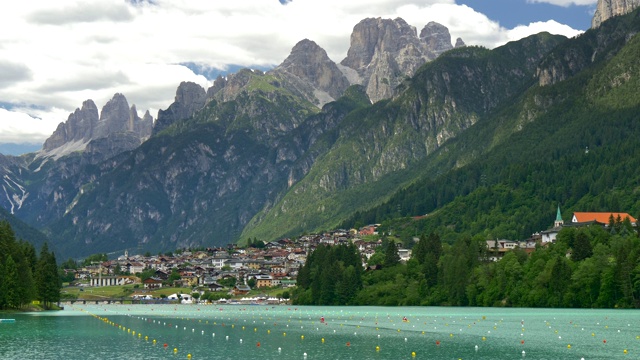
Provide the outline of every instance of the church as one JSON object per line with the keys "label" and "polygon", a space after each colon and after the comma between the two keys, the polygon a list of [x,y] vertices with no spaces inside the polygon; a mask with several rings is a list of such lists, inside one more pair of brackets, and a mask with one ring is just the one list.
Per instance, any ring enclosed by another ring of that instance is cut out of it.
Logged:
{"label": "church", "polygon": [[560,207],[558,205],[555,222],[552,228],[541,232],[541,240],[542,244],[555,242],[557,235],[562,228],[571,226],[572,227],[576,227],[587,226],[596,224],[605,227],[609,227],[611,218],[615,221],[623,221],[628,218],[632,226],[636,228],[636,219],[627,213],[611,212],[574,212],[570,223],[565,225],[561,215]]}

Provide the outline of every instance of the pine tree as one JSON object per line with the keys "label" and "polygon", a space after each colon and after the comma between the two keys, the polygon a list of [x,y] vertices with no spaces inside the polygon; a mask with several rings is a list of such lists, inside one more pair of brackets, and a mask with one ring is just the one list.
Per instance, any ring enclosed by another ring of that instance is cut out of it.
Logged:
{"label": "pine tree", "polygon": [[398,253],[398,249],[396,243],[392,240],[391,239],[388,243],[385,253],[385,257],[384,264],[385,267],[391,267],[397,265],[400,261],[400,257]]}
{"label": "pine tree", "polygon": [[21,304],[20,295],[20,285],[18,281],[18,267],[13,258],[10,254],[5,261],[4,282],[5,301],[8,308],[19,308]]}
{"label": "pine tree", "polygon": [[417,260],[419,264],[423,264],[425,260],[426,255],[429,249],[428,246],[428,241],[426,236],[423,232],[423,235],[422,233],[418,242],[414,247],[412,251],[412,258],[416,259]]}
{"label": "pine tree", "polygon": [[41,249],[40,255],[36,269],[36,285],[38,297],[42,302],[45,308],[50,308],[51,303],[59,301],[60,297],[60,289],[61,285],[56,262],[55,256],[53,252],[49,252],[48,246],[45,242]]}
{"label": "pine tree", "polygon": [[592,247],[588,237],[582,230],[576,236],[574,243],[573,251],[571,257],[573,261],[580,261],[592,256]]}

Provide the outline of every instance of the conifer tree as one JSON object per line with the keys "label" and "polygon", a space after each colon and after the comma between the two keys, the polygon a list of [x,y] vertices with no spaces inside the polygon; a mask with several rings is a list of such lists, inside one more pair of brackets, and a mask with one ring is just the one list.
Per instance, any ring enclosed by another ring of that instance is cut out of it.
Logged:
{"label": "conifer tree", "polygon": [[10,254],[6,259],[4,269],[5,267],[4,276],[4,282],[5,302],[7,307],[14,309],[20,307],[21,303],[20,296],[20,285],[18,282],[18,267],[13,258]]}
{"label": "conifer tree", "polygon": [[56,261],[55,256],[53,252],[49,252],[48,246],[45,242],[41,249],[40,255],[36,269],[36,285],[38,297],[43,304],[45,308],[50,308],[51,303],[59,301],[60,297],[60,288],[61,286]]}
{"label": "conifer tree", "polygon": [[385,267],[389,267],[397,265],[400,261],[400,257],[398,253],[398,249],[396,243],[392,240],[391,239],[388,243],[385,253],[385,258],[384,265]]}

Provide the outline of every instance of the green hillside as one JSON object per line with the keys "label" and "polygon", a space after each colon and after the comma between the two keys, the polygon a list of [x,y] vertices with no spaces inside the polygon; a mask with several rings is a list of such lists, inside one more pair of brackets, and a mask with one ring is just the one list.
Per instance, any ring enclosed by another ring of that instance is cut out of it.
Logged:
{"label": "green hillside", "polygon": [[440,148],[450,139],[472,130],[473,126],[503,103],[520,93],[534,82],[535,64],[547,53],[566,38],[542,33],[492,50],[476,47],[456,49],[423,66],[415,76],[404,83],[405,91],[392,101],[381,101],[366,109],[349,114],[336,130],[337,138],[327,153],[321,156],[307,175],[290,189],[279,203],[257,215],[244,231],[242,237],[254,237],[270,239],[285,235],[294,235],[304,231],[315,231],[337,226],[346,217],[361,209],[378,204],[399,189],[409,184],[422,174],[433,174],[447,171],[465,159],[466,155],[449,164],[442,164],[437,157]]}
{"label": "green hillside", "polygon": [[[640,173],[640,99],[638,95],[640,72],[636,54],[640,53],[640,39],[636,35],[628,43],[609,48],[609,54],[569,79],[551,86],[534,86],[512,105],[505,106],[448,144],[438,156],[442,158],[464,158],[460,154],[470,149],[481,154],[465,165],[434,178],[424,177],[397,193],[384,204],[355,215],[342,224],[386,222],[386,227],[402,232],[405,239],[422,231],[438,231],[451,241],[462,234],[482,234],[488,238],[523,239],[552,225],[556,208],[559,204],[567,215],[572,211],[624,211],[636,216],[640,213],[640,203],[637,196]],[[622,18],[617,21],[637,31],[637,18]],[[571,41],[581,44],[597,36],[594,31]],[[392,217],[430,214],[418,222]],[[613,22],[606,25],[619,28],[621,24]],[[535,113],[526,123],[521,120]]]}

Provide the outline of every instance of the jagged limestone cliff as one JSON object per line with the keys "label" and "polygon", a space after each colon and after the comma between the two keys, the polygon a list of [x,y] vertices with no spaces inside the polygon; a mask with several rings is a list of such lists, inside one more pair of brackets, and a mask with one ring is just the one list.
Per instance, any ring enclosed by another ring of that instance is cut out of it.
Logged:
{"label": "jagged limestone cliff", "polygon": [[640,0],[598,0],[598,1],[592,22],[592,28],[597,28],[605,21],[612,17],[627,14],[635,9],[640,6]]}

